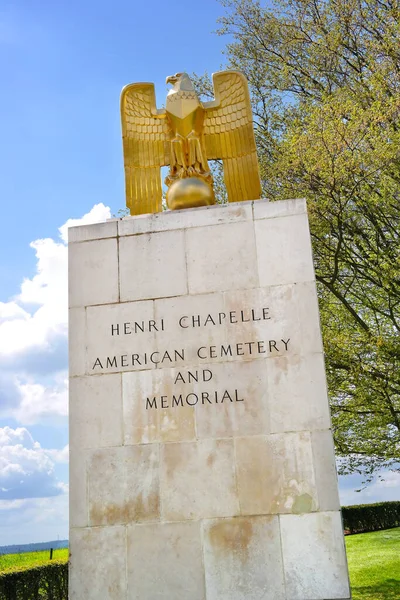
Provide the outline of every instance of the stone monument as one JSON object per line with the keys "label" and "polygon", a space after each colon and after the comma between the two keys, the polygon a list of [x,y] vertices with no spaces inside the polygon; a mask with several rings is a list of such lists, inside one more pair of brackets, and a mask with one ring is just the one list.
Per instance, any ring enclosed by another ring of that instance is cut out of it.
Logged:
{"label": "stone monument", "polygon": [[[339,500],[311,248],[305,200],[271,202],[260,200],[212,206],[213,194],[196,190],[188,196],[202,207],[115,219],[99,224],[69,229],[70,385],[70,600],[312,600],[349,599],[350,595]],[[206,186],[211,185],[205,160],[195,161]],[[203,142],[193,141],[194,155],[200,157]],[[171,203],[185,195],[178,186]],[[139,195],[131,201],[137,213]]]}

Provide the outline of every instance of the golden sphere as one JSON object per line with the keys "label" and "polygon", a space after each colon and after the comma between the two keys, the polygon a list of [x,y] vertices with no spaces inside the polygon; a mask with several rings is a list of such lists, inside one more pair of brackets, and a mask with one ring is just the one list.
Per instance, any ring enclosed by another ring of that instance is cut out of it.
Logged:
{"label": "golden sphere", "polygon": [[180,179],[172,183],[167,192],[166,197],[167,205],[169,209],[174,210],[204,206],[215,204],[215,198],[212,186],[204,180],[198,177],[187,177],[189,178]]}

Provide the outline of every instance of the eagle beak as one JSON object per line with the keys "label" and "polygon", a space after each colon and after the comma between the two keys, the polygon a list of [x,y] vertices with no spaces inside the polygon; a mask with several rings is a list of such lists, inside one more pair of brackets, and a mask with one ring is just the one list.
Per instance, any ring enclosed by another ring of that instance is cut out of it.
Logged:
{"label": "eagle beak", "polygon": [[166,79],[166,84],[171,83],[172,85],[176,83],[177,82],[177,78],[174,74],[174,76],[168,76]]}

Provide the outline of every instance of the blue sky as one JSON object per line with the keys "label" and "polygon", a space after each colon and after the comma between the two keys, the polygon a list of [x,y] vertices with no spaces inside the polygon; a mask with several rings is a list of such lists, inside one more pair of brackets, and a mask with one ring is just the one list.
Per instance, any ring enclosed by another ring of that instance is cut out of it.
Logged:
{"label": "blue sky", "polygon": [[[0,97],[0,283],[0,545],[41,541],[68,537],[68,481],[66,277],[67,259],[65,224],[72,219],[88,221],[103,220],[124,207],[124,188],[119,109],[119,95],[123,86],[134,81],[155,82],[160,105],[166,94],[165,77],[178,71],[212,72],[220,69],[224,62],[222,52],[227,40],[212,33],[223,8],[214,0],[194,4],[178,0],[172,2],[152,2],[73,0],[57,2],[46,0],[0,0],[0,74],[2,85]],[[399,475],[389,473],[383,483],[377,482],[359,494],[353,491],[360,486],[360,478],[353,476],[341,479],[341,496],[343,504],[399,498]]]}

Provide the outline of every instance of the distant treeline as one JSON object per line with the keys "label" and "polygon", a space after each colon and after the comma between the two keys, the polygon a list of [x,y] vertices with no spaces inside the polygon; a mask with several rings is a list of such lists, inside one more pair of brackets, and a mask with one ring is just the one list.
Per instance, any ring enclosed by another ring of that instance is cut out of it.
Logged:
{"label": "distant treeline", "polygon": [[69,542],[68,540],[54,540],[54,541],[16,545],[0,546],[0,554],[18,554],[28,552],[33,552],[53,549],[68,548]]}

